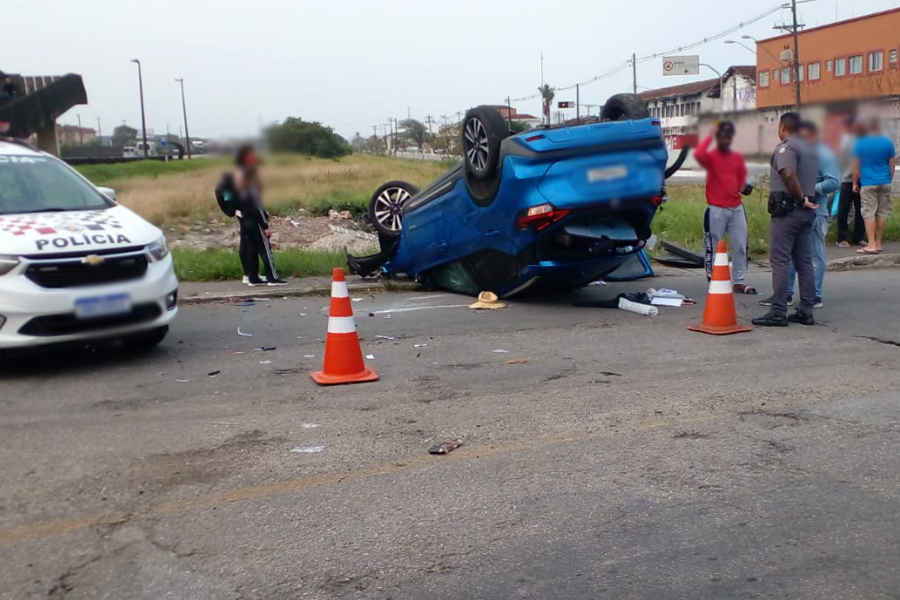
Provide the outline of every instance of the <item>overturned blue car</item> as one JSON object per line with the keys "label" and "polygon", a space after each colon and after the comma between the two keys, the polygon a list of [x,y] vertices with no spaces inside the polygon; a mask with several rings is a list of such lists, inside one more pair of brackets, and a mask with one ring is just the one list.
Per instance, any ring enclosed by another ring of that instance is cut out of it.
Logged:
{"label": "overturned blue car", "polygon": [[473,295],[486,289],[506,298],[527,290],[564,290],[579,287],[598,279],[632,279],[653,274],[644,248],[651,235],[651,222],[665,198],[665,179],[681,166],[685,153],[667,170],[668,155],[658,120],[651,119],[645,103],[635,95],[621,94],[607,100],[598,123],[531,130],[511,136],[508,124],[495,108],[478,107],[468,111],[462,124],[463,161],[423,190],[403,181],[390,181],[374,192],[369,208],[369,219],[378,231],[382,251],[369,257],[348,257],[350,271],[365,276],[380,274],[388,276],[405,274],[432,287]]}

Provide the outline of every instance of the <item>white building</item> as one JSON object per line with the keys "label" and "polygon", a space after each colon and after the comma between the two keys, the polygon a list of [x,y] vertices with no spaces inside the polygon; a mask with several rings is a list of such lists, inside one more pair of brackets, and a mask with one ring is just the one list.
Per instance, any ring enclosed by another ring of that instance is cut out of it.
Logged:
{"label": "white building", "polygon": [[[747,111],[755,111],[755,101],[756,79],[754,66],[736,66],[730,68],[724,73],[722,83],[718,78],[692,82],[660,89],[646,91],[639,94],[648,104],[652,116],[660,119],[664,137],[670,149],[677,150],[686,145],[697,145],[701,116],[707,115],[732,114]],[[720,94],[720,83],[724,84],[724,95]]]}

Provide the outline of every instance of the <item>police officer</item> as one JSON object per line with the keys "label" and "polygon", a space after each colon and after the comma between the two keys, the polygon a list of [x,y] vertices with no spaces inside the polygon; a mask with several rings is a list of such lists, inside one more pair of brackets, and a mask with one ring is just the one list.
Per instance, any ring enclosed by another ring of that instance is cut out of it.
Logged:
{"label": "police officer", "polygon": [[[770,262],[772,267],[773,293],[769,314],[752,320],[754,325],[785,327],[789,322],[814,325],[813,310],[815,294],[815,283],[812,256],[812,230],[817,206],[814,202],[818,163],[816,149],[808,144],[799,134],[801,121],[799,113],[789,112],[781,116],[778,133],[781,142],[776,148],[771,161],[770,190],[768,208],[771,216],[770,231]],[[787,294],[791,259],[795,265],[799,279],[800,305],[794,314],[787,316]]]}

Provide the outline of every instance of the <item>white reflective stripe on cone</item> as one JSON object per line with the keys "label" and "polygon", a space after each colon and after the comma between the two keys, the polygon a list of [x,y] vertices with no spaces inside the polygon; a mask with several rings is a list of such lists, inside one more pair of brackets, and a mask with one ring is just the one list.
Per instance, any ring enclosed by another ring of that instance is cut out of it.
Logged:
{"label": "white reflective stripe on cone", "polygon": [[713,280],[710,284],[709,294],[729,294],[733,293],[732,285],[730,281],[726,280],[725,281]]}
{"label": "white reflective stripe on cone", "polygon": [[330,334],[339,334],[356,333],[356,328],[353,317],[329,317],[327,332]]}
{"label": "white reflective stripe on cone", "polygon": [[332,285],[332,289],[331,296],[335,298],[342,298],[349,297],[348,289],[346,281],[333,281]]}
{"label": "white reflective stripe on cone", "polygon": [[723,254],[716,253],[715,257],[714,266],[725,266],[729,265],[728,255],[723,253]]}

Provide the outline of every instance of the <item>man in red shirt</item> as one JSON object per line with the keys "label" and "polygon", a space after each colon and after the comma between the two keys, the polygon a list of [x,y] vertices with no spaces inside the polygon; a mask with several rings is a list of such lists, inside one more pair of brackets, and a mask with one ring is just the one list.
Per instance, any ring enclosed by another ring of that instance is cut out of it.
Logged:
{"label": "man in red shirt", "polygon": [[[745,284],[748,265],[748,230],[746,216],[741,197],[752,193],[752,186],[747,184],[747,170],[742,155],[730,149],[736,132],[732,122],[724,121],[717,126],[714,136],[707,136],[693,153],[697,161],[707,172],[706,195],[708,206],[704,217],[705,253],[707,276],[711,277],[713,262],[718,242],[728,234],[732,249],[732,275],[734,292],[755,295],[758,291]],[[714,139],[716,146],[711,149]]]}

